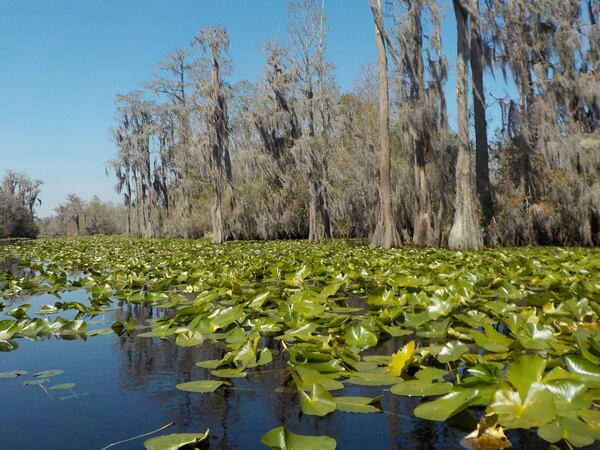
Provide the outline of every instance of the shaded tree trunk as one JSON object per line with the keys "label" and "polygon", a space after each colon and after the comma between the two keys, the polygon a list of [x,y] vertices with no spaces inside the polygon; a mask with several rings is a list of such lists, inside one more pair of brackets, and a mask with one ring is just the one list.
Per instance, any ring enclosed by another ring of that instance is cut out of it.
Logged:
{"label": "shaded tree trunk", "polygon": [[214,243],[221,243],[225,242],[225,237],[224,230],[225,226],[222,213],[222,197],[220,192],[216,189],[214,193],[214,201],[213,206],[211,211],[212,215],[212,230],[213,234],[212,238]]}
{"label": "shaded tree trunk", "polygon": [[461,0],[453,0],[453,4],[457,23],[457,54],[456,87],[459,147],[456,168],[456,190],[454,220],[448,239],[448,247],[455,249],[476,249],[482,246],[481,238],[478,224],[475,217],[475,211],[470,176],[470,166],[467,91],[468,78],[467,74],[468,52],[467,29],[467,13]]}
{"label": "shaded tree trunk", "polygon": [[470,50],[470,60],[473,83],[472,91],[474,114],[474,121],[476,152],[476,162],[475,166],[476,176],[476,188],[481,208],[484,227],[487,227],[491,222],[494,214],[490,183],[487,126],[485,106],[485,97],[483,77],[482,56],[482,44],[479,19],[476,15],[479,14],[478,0],[473,0],[474,10],[470,18],[471,45]]}
{"label": "shaded tree trunk", "polygon": [[380,0],[369,0],[375,24],[375,37],[378,55],[378,89],[379,93],[378,122],[380,147],[379,186],[379,216],[375,230],[371,238],[371,246],[387,249],[399,246],[401,242],[394,220],[392,207],[391,190],[391,158],[389,128],[389,101],[386,44],[385,45],[383,14]]}
{"label": "shaded tree trunk", "polygon": [[420,247],[430,246],[434,244],[434,232],[431,223],[431,205],[426,167],[430,163],[429,146],[429,140],[427,138],[416,141],[415,154],[415,180],[416,210],[413,237],[413,244]]}
{"label": "shaded tree trunk", "polygon": [[434,242],[434,235],[431,223],[431,204],[429,192],[429,185],[426,170],[431,161],[430,149],[431,140],[425,117],[425,84],[422,52],[423,42],[423,34],[420,9],[416,9],[413,15],[414,25],[414,61],[412,70],[414,74],[417,104],[422,112],[421,123],[416,126],[419,136],[415,143],[415,158],[414,162],[415,180],[416,206],[413,235],[413,244],[420,247],[432,246]]}
{"label": "shaded tree trunk", "polygon": [[326,238],[332,238],[331,226],[331,222],[328,210],[325,204],[324,196],[321,190],[319,181],[314,181],[310,183],[309,218],[309,242],[318,242]]}

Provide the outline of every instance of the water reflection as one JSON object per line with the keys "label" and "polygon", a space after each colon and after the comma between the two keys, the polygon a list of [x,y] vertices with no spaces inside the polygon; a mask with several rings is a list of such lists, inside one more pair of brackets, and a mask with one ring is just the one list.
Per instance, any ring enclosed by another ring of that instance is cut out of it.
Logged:
{"label": "water reflection", "polygon": [[[111,335],[91,337],[86,341],[32,340],[18,339],[21,347],[16,351],[0,355],[0,372],[23,369],[33,372],[55,368],[66,370],[51,383],[74,382],[77,396],[64,400],[50,390],[50,398],[40,390],[22,385],[23,379],[0,380],[0,449],[92,449],[153,430],[172,421],[177,424],[166,432],[201,432],[210,427],[210,447],[220,449],[261,448],[260,439],[265,432],[281,424],[300,434],[327,435],[336,438],[339,449],[432,449],[459,448],[458,441],[469,431],[445,424],[419,420],[411,412],[421,399],[394,396],[385,391],[382,406],[387,414],[352,414],[339,411],[323,418],[303,415],[294,389],[280,393],[275,389],[290,383],[286,355],[277,341],[269,342],[275,360],[264,370],[251,371],[246,379],[234,379],[230,388],[221,388],[212,394],[195,394],[177,391],[175,384],[210,377],[209,370],[194,366],[197,361],[222,358],[226,350],[208,342],[200,346],[188,348],[176,346],[172,340]],[[90,320],[90,328],[109,327],[116,320],[127,321],[133,318],[139,325],[164,313],[143,305],[114,302],[114,310]],[[509,434],[515,448],[533,449],[548,447],[532,431]],[[375,396],[381,393],[381,388],[348,385],[343,395]],[[53,304],[57,299],[50,294],[18,299],[31,304],[32,315],[44,303]],[[401,348],[403,341],[391,338],[373,353],[390,354]],[[70,299],[84,303],[89,300],[86,291],[74,291],[64,295]],[[120,445],[116,449],[141,448],[144,439]]]}

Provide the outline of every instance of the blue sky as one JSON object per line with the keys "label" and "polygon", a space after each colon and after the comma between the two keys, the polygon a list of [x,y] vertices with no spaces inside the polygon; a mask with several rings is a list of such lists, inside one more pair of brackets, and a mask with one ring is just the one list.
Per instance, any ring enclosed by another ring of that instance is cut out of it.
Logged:
{"label": "blue sky", "polygon": [[[105,200],[120,201],[113,189],[114,179],[105,175],[105,166],[115,152],[110,137],[114,108],[114,95],[138,88],[142,82],[149,80],[158,62],[175,47],[186,47],[201,26],[222,24],[229,30],[231,44],[230,55],[234,63],[231,81],[246,79],[254,82],[259,78],[264,59],[259,44],[279,35],[281,41],[287,40],[287,0],[0,0],[0,170],[1,176],[9,169],[19,170],[44,181],[40,216],[48,215],[71,191],[88,200],[94,194]],[[349,90],[363,63],[376,60],[373,27],[367,0],[324,0],[329,17],[329,59],[336,67],[337,82],[343,90]],[[455,36],[452,9],[446,5],[444,12],[444,45],[452,66],[455,58]],[[449,97],[450,121],[454,119],[453,97]],[[454,75],[448,81],[448,94],[453,93]]]}

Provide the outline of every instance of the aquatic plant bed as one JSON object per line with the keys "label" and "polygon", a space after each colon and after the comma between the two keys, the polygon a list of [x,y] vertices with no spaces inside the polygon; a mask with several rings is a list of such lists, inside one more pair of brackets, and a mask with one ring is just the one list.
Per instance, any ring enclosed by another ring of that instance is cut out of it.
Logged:
{"label": "aquatic plant bed", "polygon": [[100,448],[116,443],[112,448],[266,448],[414,448],[505,448],[511,443],[518,448],[579,447],[599,445],[600,432],[600,251],[593,249],[527,248],[458,252],[404,248],[386,252],[370,249],[360,241],[338,241],[315,246],[302,241],[234,242],[218,246],[202,241],[167,239],[147,240],[104,237],[26,241],[0,247],[0,351],[0,399],[0,448]]}

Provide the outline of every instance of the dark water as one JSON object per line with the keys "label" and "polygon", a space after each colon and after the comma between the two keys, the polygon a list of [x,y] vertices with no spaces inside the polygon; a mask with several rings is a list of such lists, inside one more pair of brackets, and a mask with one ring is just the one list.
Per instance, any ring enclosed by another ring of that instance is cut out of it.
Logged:
{"label": "dark water", "polygon": [[[302,415],[295,391],[279,393],[275,390],[289,381],[282,353],[275,355],[273,364],[261,373],[251,371],[247,379],[232,379],[233,389],[221,389],[211,394],[184,393],[175,389],[177,383],[211,377],[208,370],[196,367],[195,362],[223,357],[223,350],[208,343],[198,347],[183,348],[157,338],[112,335],[90,337],[86,340],[59,340],[55,338],[35,341],[18,338],[19,347],[16,351],[0,354],[0,372],[22,369],[29,371],[28,375],[12,379],[0,379],[0,450],[41,449],[99,449],[111,443],[149,432],[171,422],[176,425],[161,433],[202,432],[210,428],[210,449],[246,449],[263,448],[260,439],[270,429],[282,425],[295,433],[332,436],[337,440],[339,449],[460,449],[459,441],[468,431],[445,424],[419,420],[411,412],[421,399],[399,397],[386,392],[382,401],[385,414],[354,414],[337,411],[324,418]],[[134,318],[141,324],[156,313],[142,306],[125,305],[103,315],[88,320],[88,328],[107,328],[116,320]],[[23,386],[37,371],[61,368],[65,373],[51,378],[45,386],[62,383],[77,383],[72,391],[44,391],[40,386]],[[548,448],[533,432],[509,433],[514,448]],[[41,304],[54,304],[58,299],[51,295],[41,295],[12,302],[4,299],[7,311],[13,305],[28,303],[33,305],[29,313],[32,317]],[[333,395],[357,395],[374,396],[382,393],[380,388],[350,386],[343,391],[335,391]],[[87,293],[82,290],[63,294],[63,300],[87,301]],[[113,447],[119,449],[143,448],[144,438]]]}

